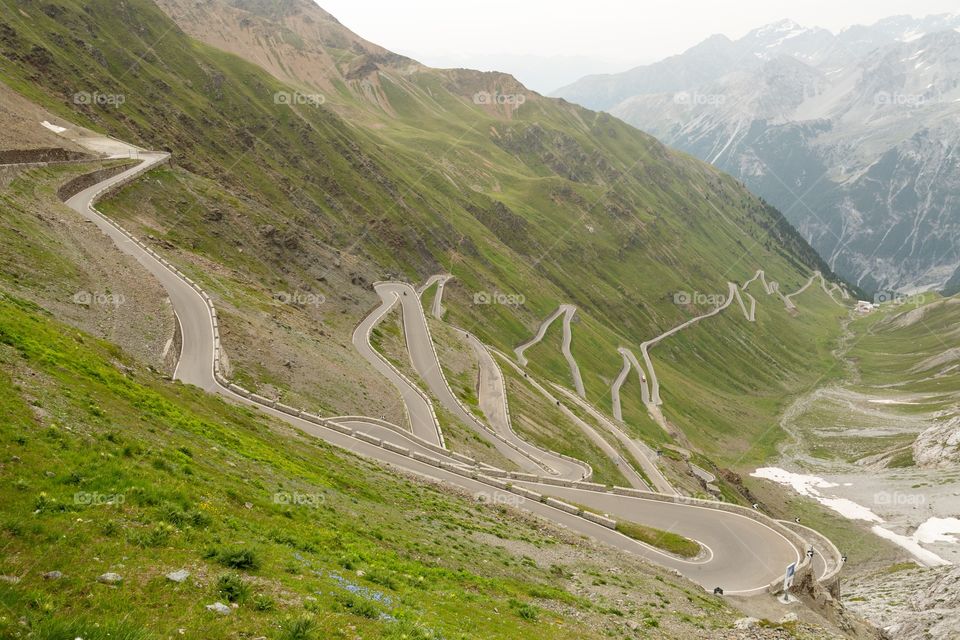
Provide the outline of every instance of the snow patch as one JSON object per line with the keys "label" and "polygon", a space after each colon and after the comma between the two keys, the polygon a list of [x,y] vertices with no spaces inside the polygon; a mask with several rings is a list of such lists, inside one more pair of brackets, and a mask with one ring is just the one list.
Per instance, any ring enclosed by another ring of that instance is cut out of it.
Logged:
{"label": "snow patch", "polygon": [[806,496],[820,495],[814,488],[828,488],[840,486],[817,476],[794,473],[775,467],[765,467],[759,468],[751,474],[751,476],[770,480],[782,484],[791,486],[796,492]]}
{"label": "snow patch", "polygon": [[871,529],[873,533],[898,545],[905,549],[921,563],[928,567],[945,566],[952,564],[937,554],[921,547],[919,542],[912,536],[907,536],[901,535],[875,524]]}
{"label": "snow patch", "polygon": [[925,32],[918,30],[913,30],[903,33],[900,38],[897,39],[901,42],[911,42],[919,39],[925,36],[926,34]]}
{"label": "snow patch", "polygon": [[795,473],[774,467],[766,467],[755,470],[751,476],[770,480],[779,484],[790,486],[800,495],[812,498],[848,519],[880,523],[884,520],[868,508],[848,499],[833,495],[825,495],[819,490],[833,488],[841,485],[831,482],[817,476]]}
{"label": "snow patch", "polygon": [[848,499],[835,497],[831,498],[817,498],[818,501],[848,519],[855,520],[863,520],[869,522],[883,522],[883,519],[874,513],[868,508]]}
{"label": "snow patch", "polygon": [[960,533],[960,518],[953,517],[945,518],[932,517],[918,527],[913,536],[918,542],[927,544],[936,543],[948,543],[955,544],[960,542],[960,539],[950,534]]}
{"label": "snow patch", "polygon": [[65,127],[61,127],[53,124],[45,120],[40,124],[50,130],[58,134],[62,133],[67,130]]}

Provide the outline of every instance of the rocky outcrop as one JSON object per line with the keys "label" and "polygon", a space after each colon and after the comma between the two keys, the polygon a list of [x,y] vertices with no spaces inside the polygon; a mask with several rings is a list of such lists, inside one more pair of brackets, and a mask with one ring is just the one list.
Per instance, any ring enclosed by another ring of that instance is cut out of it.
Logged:
{"label": "rocky outcrop", "polygon": [[960,415],[947,421],[928,428],[919,435],[913,444],[913,455],[915,463],[918,467],[927,469],[936,468],[954,467],[960,465]]}
{"label": "rocky outcrop", "polygon": [[91,155],[60,148],[36,148],[34,149],[0,149],[0,165],[9,164],[62,162],[77,161],[91,159]]}
{"label": "rocky outcrop", "polygon": [[932,574],[930,581],[923,587],[919,588],[908,600],[899,620],[887,629],[891,635],[907,640],[917,638],[945,639],[954,637],[960,626],[960,567],[952,567]]}
{"label": "rocky outcrop", "polygon": [[953,640],[960,625],[960,567],[951,566],[934,569],[902,568],[894,572],[884,571],[845,584],[845,601],[847,606],[858,614],[866,617],[882,628],[889,637],[899,640]]}

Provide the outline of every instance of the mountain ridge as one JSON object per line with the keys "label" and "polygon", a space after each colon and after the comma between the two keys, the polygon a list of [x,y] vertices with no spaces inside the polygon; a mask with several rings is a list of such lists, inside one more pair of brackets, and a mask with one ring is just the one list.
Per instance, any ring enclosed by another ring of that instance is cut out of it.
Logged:
{"label": "mountain ridge", "polygon": [[[890,289],[909,291],[941,288],[960,265],[960,248],[955,239],[960,228],[960,204],[952,196],[952,187],[960,182],[955,125],[960,115],[960,79],[956,72],[960,58],[960,15],[946,14],[920,19],[891,18],[868,27],[852,27],[835,36],[823,30],[808,30],[788,21],[755,30],[734,44],[746,51],[732,70],[706,82],[663,93],[654,85],[607,108],[620,118],[650,132],[668,144],[710,162],[744,181],[747,186],[779,208],[836,272],[871,294]],[[829,35],[829,46],[814,48],[803,41],[812,33]],[[635,89],[628,72],[622,76],[623,86]]]}

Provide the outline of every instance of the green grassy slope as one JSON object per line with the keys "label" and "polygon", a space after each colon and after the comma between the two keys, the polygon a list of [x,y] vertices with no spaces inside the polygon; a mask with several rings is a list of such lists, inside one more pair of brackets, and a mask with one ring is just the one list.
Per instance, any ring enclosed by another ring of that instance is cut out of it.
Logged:
{"label": "green grassy slope", "polygon": [[850,353],[857,366],[862,384],[871,386],[892,385],[899,391],[923,393],[934,397],[955,392],[960,378],[956,350],[960,333],[960,298],[942,298],[929,294],[924,298],[901,304],[884,305],[878,311],[859,320],[851,326],[857,337]]}
{"label": "green grassy slope", "polygon": [[[41,638],[145,638],[178,636],[218,638],[248,633],[276,638],[336,638],[346,631],[367,638],[440,638],[605,637],[621,625],[620,614],[646,616],[670,635],[695,632],[688,614],[709,611],[711,627],[727,625],[732,617],[722,604],[637,564],[591,551],[568,536],[443,491],[403,479],[376,466],[302,436],[247,409],[233,407],[195,390],[166,382],[112,346],[61,325],[31,303],[0,294],[0,482],[3,498],[0,574],[20,577],[17,583],[0,582],[0,636]],[[631,595],[613,591],[618,611],[588,575],[606,573],[612,563],[626,562],[617,579]],[[672,611],[650,610],[646,595],[655,585],[673,602]],[[203,606],[232,599],[239,605],[229,616],[218,617]],[[111,570],[123,576],[119,587],[96,583],[96,577]],[[192,575],[182,585],[165,580],[165,574],[185,567]],[[581,559],[574,577],[556,557]],[[60,580],[44,580],[42,573],[60,570]]]}
{"label": "green grassy slope", "polygon": [[[507,310],[461,308],[459,322],[504,349],[523,338],[539,310],[563,301],[572,301],[606,325],[641,335],[668,328],[684,317],[673,305],[664,304],[667,292],[679,288],[722,288],[726,278],[743,278],[760,263],[786,283],[799,282],[817,258],[775,213],[708,165],[669,151],[653,139],[610,117],[534,95],[508,120],[468,99],[479,88],[511,85],[506,75],[422,70],[401,80],[380,74],[394,115],[370,127],[343,119],[328,107],[275,105],[274,93],[288,89],[260,69],[187,38],[154,5],[137,0],[116,11],[112,3],[59,0],[45,5],[7,6],[0,45],[9,59],[0,63],[0,78],[24,94],[65,116],[149,147],[175,150],[176,169],[158,171],[159,181],[139,181],[110,213],[231,271],[233,279],[258,282],[267,293],[279,286],[319,285],[335,294],[357,295],[354,273],[335,274],[350,255],[362,275],[400,274],[414,279],[448,266],[468,289],[518,292],[528,297],[519,317]],[[76,91],[122,92],[127,101],[117,109],[69,103]]]}

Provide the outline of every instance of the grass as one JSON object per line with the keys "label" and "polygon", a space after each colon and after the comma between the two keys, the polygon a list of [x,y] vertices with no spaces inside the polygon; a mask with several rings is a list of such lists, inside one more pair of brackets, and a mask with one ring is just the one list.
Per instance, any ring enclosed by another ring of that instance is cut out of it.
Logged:
{"label": "grass", "polygon": [[884,573],[889,574],[893,574],[898,573],[904,571],[912,570],[916,570],[919,565],[915,562],[903,562],[899,563],[896,563],[884,569]]}
{"label": "grass", "polygon": [[[617,519],[616,530],[626,536],[656,548],[687,558],[692,558],[698,556],[702,549],[698,543],[682,535],[629,521]],[[596,513],[602,516],[595,508],[575,502],[565,501],[583,511]]]}
{"label": "grass", "polygon": [[[0,584],[0,636],[28,629],[32,637],[152,638],[178,635],[177,628],[207,638],[234,637],[240,630],[275,637],[278,626],[287,637],[333,637],[348,625],[365,637],[491,637],[600,637],[605,615],[566,588],[566,579],[484,541],[488,538],[526,545],[531,551],[565,544],[505,514],[421,484],[412,484],[372,464],[296,434],[253,411],[226,404],[195,389],[172,384],[136,365],[117,348],[59,324],[33,305],[7,295],[0,297],[0,451],[5,463],[0,478],[4,499],[0,516],[1,574],[21,576],[18,585]],[[203,607],[216,600],[238,603],[232,615],[219,618]],[[122,574],[124,582],[115,588],[96,583],[95,577],[107,570]],[[186,567],[192,575],[183,585],[166,581],[165,572]],[[559,611],[576,611],[598,622],[596,630]],[[57,568],[65,574],[60,581],[42,580],[40,573]],[[308,496],[310,500],[277,499],[293,495]],[[491,605],[506,613],[490,618]]]}
{"label": "grass", "polygon": [[696,557],[701,551],[701,546],[696,542],[678,534],[650,527],[635,523],[618,520],[616,527],[617,531],[631,538],[682,557],[689,558]]}
{"label": "grass", "polygon": [[792,419],[792,429],[815,456],[825,460],[837,460],[852,463],[869,456],[882,456],[886,467],[891,469],[914,468],[916,463],[912,447],[918,433],[958,412],[960,402],[957,387],[956,357],[951,357],[950,347],[960,335],[957,328],[960,317],[960,304],[928,294],[909,303],[884,305],[872,313],[855,319],[850,325],[849,350],[845,352],[839,389],[827,391]]}
{"label": "grass", "polygon": [[908,448],[892,457],[887,464],[887,468],[902,468],[913,467],[915,464],[912,448]]}
{"label": "grass", "polygon": [[45,228],[49,223],[36,215],[35,207],[43,210],[58,206],[57,187],[73,178],[102,168],[117,166],[118,160],[101,163],[85,163],[81,165],[56,165],[32,169],[21,174],[0,192],[0,205],[9,224],[0,227],[0,277],[10,286],[32,295],[40,291],[65,299],[83,288],[97,290],[87,279],[84,268],[77,264],[78,259],[73,250],[65,250],[52,241],[53,234]]}
{"label": "grass", "polygon": [[800,311],[796,317],[788,313],[778,298],[759,293],[759,287],[754,292],[757,297],[757,322],[748,324],[735,304],[719,315],[697,324],[655,347],[650,353],[658,370],[667,418],[681,427],[688,438],[705,455],[737,470],[749,468],[774,456],[783,432],[771,424],[794,398],[843,375],[833,355],[840,333],[840,321],[848,312],[833,303],[819,287],[812,287],[795,299]]}
{"label": "grass", "polygon": [[438,283],[434,283],[424,291],[421,297],[423,310],[426,317],[432,318],[432,305],[439,289]]}
{"label": "grass", "polygon": [[373,329],[370,335],[370,344],[378,353],[384,357],[395,367],[411,380],[419,380],[419,376],[413,368],[407,352],[403,329],[403,319],[399,305],[389,311]]}
{"label": "grass", "polygon": [[[948,367],[957,360],[945,360],[938,366],[936,357],[946,355],[960,336],[960,304],[956,303],[957,298],[945,299],[928,294],[925,298],[912,303],[883,305],[880,309],[858,320],[851,327],[856,336],[849,355],[855,362],[860,373],[860,384],[867,387],[894,385],[895,391],[920,393],[930,397],[924,398],[924,408],[941,408],[949,404],[951,394],[956,390],[959,373]],[[920,315],[911,322],[909,317],[911,313]]]}
{"label": "grass", "polygon": [[452,326],[428,316],[428,324],[443,374],[454,394],[472,414],[482,421],[486,419],[479,405],[478,389],[480,369],[477,355],[466,337]]}

